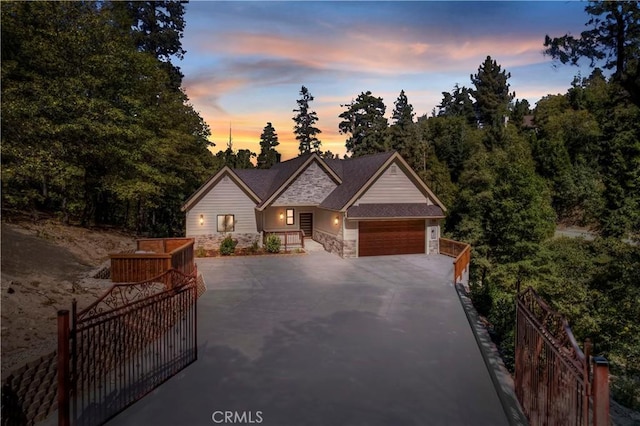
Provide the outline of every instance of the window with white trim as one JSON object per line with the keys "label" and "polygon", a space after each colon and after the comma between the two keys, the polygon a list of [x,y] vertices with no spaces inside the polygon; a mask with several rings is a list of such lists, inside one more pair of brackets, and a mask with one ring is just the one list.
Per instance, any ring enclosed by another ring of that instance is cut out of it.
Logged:
{"label": "window with white trim", "polygon": [[294,225],[295,221],[295,214],[294,209],[286,209],[286,225]]}
{"label": "window with white trim", "polygon": [[235,219],[234,215],[226,214],[228,215],[217,215],[217,232],[234,232],[235,224]]}

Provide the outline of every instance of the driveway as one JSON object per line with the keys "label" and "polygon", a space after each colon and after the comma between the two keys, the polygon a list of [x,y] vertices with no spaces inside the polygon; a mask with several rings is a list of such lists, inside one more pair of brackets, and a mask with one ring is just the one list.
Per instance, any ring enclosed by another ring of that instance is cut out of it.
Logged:
{"label": "driveway", "polygon": [[309,425],[341,426],[346,425],[507,425],[507,420],[451,281],[453,259],[443,256],[408,255],[345,259],[323,252],[313,252],[306,255],[198,259],[198,268],[204,275],[208,290],[198,301],[198,361],[112,420],[109,425],[212,425],[216,424]]}

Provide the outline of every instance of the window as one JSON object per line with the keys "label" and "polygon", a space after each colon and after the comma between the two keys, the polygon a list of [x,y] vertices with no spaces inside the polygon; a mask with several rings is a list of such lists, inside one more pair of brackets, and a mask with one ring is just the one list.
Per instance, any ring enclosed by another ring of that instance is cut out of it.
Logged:
{"label": "window", "polygon": [[234,215],[217,215],[217,232],[234,232],[234,228],[235,222]]}
{"label": "window", "polygon": [[294,209],[286,209],[286,224],[289,225],[294,225],[295,221],[295,218]]}

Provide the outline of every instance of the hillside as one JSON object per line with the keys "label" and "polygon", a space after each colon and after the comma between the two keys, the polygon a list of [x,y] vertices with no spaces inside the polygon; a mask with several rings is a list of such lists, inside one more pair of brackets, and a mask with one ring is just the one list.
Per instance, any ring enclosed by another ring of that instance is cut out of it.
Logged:
{"label": "hillside", "polygon": [[2,377],[12,370],[37,357],[56,349],[56,317],[58,309],[71,309],[72,298],[76,298],[80,307],[90,303],[105,290],[105,282],[87,278],[97,269],[108,260],[108,254],[135,247],[131,236],[113,230],[91,229],[63,225],[53,220],[37,221],[15,220],[10,223],[3,220],[1,227],[1,319]]}

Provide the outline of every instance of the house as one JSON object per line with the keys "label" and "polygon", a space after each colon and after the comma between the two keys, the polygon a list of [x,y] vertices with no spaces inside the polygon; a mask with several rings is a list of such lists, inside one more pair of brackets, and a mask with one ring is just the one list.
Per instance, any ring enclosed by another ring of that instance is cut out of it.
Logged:
{"label": "house", "polygon": [[327,251],[346,257],[397,254],[426,253],[439,253],[440,222],[444,217],[445,207],[397,152],[387,152],[350,159],[324,159],[315,153],[303,155],[277,164],[268,170],[223,168],[213,176],[184,203],[182,209],[186,214],[186,236],[194,238],[196,248],[217,249],[222,239],[229,234],[238,241],[238,247],[249,246],[255,241],[262,241],[262,236],[272,232],[295,231],[322,244]]}

